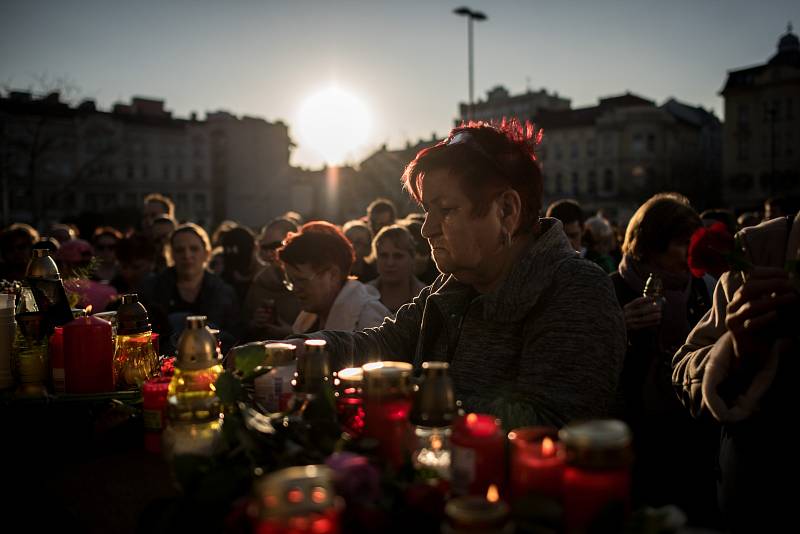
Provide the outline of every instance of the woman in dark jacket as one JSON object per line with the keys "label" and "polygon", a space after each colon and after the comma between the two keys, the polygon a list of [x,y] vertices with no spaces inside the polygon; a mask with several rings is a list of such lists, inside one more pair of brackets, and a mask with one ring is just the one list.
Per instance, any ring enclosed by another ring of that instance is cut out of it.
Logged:
{"label": "woman in dark jacket", "polygon": [[[623,403],[621,415],[632,428],[635,439],[634,495],[642,504],[653,505],[677,504],[687,512],[693,523],[707,524],[715,522],[714,487],[714,468],[717,436],[712,426],[691,419],[681,405],[671,385],[671,357],[684,342],[689,332],[711,306],[710,291],[714,281],[693,277],[688,266],[687,256],[690,237],[702,224],[687,198],[675,193],[663,193],[650,198],[635,212],[628,225],[623,246],[623,257],[617,272],[611,274],[618,301],[623,308],[628,338],[628,347],[620,383]],[[643,296],[646,283],[650,276],[659,278],[664,288],[661,296]],[[697,482],[689,486],[685,482],[690,478]]]}
{"label": "woman in dark jacket", "polygon": [[162,351],[168,354],[173,349],[178,336],[184,328],[186,316],[195,315],[206,315],[210,327],[219,329],[224,351],[240,338],[239,304],[235,291],[221,279],[206,269],[211,249],[207,233],[200,227],[190,222],[177,227],[170,237],[167,250],[171,266],[160,274],[145,281],[140,291],[140,298],[147,308],[154,328],[160,335]]}
{"label": "woman in dark jacket", "polygon": [[406,187],[427,212],[422,231],[430,246],[434,260],[443,275],[378,327],[355,332],[323,330],[305,336],[326,339],[334,370],[371,361],[403,359],[418,368],[426,361],[449,361],[456,395],[465,410],[495,414],[507,428],[543,424],[561,426],[574,419],[607,417],[617,386],[624,350],[624,324],[609,279],[598,266],[580,259],[567,240],[560,221],[540,217],[543,176],[533,153],[537,137],[532,126],[511,121],[496,125],[474,123],[454,129],[446,140],[420,152],[403,174]]}

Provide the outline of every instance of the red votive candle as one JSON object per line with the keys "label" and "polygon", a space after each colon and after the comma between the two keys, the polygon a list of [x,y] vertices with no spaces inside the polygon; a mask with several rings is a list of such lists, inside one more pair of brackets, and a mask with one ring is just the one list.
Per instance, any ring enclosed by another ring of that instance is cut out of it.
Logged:
{"label": "red votive candle", "polygon": [[359,368],[346,368],[338,372],[335,382],[336,389],[335,393],[338,419],[345,432],[354,438],[359,438],[364,430],[365,418],[363,395],[363,370]]}
{"label": "red votive candle", "polygon": [[114,391],[113,357],[114,351],[111,325],[108,321],[92,316],[78,318],[68,323],[63,326],[65,392],[70,393],[98,393]]}
{"label": "red votive candle", "polygon": [[622,527],[630,512],[630,488],[631,434],[626,424],[616,420],[595,420],[565,426],[558,434],[565,446],[567,463],[564,474],[564,511],[567,532],[582,532],[598,528],[595,523],[600,517],[607,524]]}
{"label": "red votive candle", "polygon": [[451,441],[452,447],[452,490],[455,495],[471,494],[485,496],[490,485],[495,484],[499,490],[504,486],[505,456],[505,437],[499,420],[492,415],[471,413],[457,419],[454,424]]}
{"label": "red votive candle", "polygon": [[63,327],[55,327],[54,331],[49,340],[49,353],[51,369],[51,375],[53,386],[54,393],[63,393],[65,392],[63,336]]}
{"label": "red votive candle", "polygon": [[530,494],[534,494],[560,500],[562,496],[565,461],[563,446],[558,439],[558,430],[553,427],[527,427],[513,430],[508,435],[510,444],[511,464],[510,476],[512,493],[515,498]]}
{"label": "red votive candle", "polygon": [[162,447],[162,434],[165,426],[168,390],[171,379],[168,377],[157,377],[145,381],[142,385],[143,404],[144,440],[144,446],[146,451],[156,454],[160,454]]}
{"label": "red votive candle", "polygon": [[399,469],[409,457],[411,450],[411,427],[408,419],[412,404],[410,378],[413,366],[407,363],[386,361],[367,364],[363,366],[364,374],[364,409],[365,413],[364,436],[376,439],[379,444],[378,450],[382,458],[395,469]]}

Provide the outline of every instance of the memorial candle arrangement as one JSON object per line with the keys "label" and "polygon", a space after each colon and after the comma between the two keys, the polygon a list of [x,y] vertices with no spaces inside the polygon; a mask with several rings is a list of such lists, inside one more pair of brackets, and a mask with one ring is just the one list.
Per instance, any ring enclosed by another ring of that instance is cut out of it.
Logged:
{"label": "memorial candle arrangement", "polygon": [[458,418],[453,426],[452,443],[452,489],[454,494],[459,495],[469,494],[476,495],[485,495],[489,486],[493,484],[500,489],[504,486],[505,458],[505,437],[499,420],[492,415],[471,413]]}
{"label": "memorial candle arrangement", "polygon": [[527,427],[513,430],[508,434],[511,458],[510,468],[511,490],[515,498],[532,494],[558,500],[562,499],[565,462],[565,455],[563,446],[558,439],[558,429],[551,427]]}

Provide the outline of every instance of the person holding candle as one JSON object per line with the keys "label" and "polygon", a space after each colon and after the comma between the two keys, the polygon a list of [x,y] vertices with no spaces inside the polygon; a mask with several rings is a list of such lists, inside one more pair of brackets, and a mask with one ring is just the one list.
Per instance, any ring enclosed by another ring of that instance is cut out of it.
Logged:
{"label": "person holding candle", "polygon": [[179,226],[170,236],[167,250],[172,266],[155,276],[145,280],[139,292],[140,300],[146,307],[153,323],[154,330],[160,334],[162,352],[170,354],[177,337],[184,329],[186,317],[194,315],[207,315],[209,326],[219,329],[224,351],[240,337],[239,304],[235,291],[221,279],[206,269],[211,249],[208,236],[204,229],[193,223],[186,223]]}
{"label": "person holding candle", "polygon": [[798,329],[800,310],[796,267],[788,273],[784,265],[796,265],[800,251],[800,215],[794,218],[781,217],[741,230],[737,236],[741,243],[748,263],[752,266],[748,272],[731,271],[723,274],[715,288],[712,308],[690,333],[672,360],[672,382],[684,406],[697,418],[713,418],[721,428],[719,463],[718,500],[728,529],[733,532],[779,532],[796,521],[794,490],[790,489],[792,473],[798,472],[798,459],[792,422],[797,413],[796,378],[798,374]]}
{"label": "person holding candle", "polygon": [[335,368],[351,367],[366,360],[407,360],[419,368],[425,360],[449,361],[456,394],[466,410],[499,416],[507,428],[540,424],[560,427],[572,419],[606,416],[613,401],[625,349],[625,334],[622,316],[609,280],[598,266],[580,259],[568,241],[558,220],[541,218],[542,174],[533,149],[540,138],[531,126],[512,120],[496,125],[472,123],[454,129],[445,140],[420,152],[405,170],[403,180],[412,197],[422,205],[427,215],[421,232],[429,244],[441,276],[379,327],[351,333],[324,330],[308,336],[327,340]]}

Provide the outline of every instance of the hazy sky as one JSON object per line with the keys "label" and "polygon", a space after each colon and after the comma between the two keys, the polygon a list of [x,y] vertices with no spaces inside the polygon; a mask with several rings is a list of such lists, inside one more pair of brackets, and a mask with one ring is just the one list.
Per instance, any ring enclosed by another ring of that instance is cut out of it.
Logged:
{"label": "hazy sky", "polygon": [[[675,0],[381,1],[127,0],[0,0],[0,84],[23,88],[34,85],[36,76],[67,77],[104,110],[135,95],[162,98],[177,116],[220,109],[287,122],[291,133],[300,105],[306,97],[333,82],[359,96],[370,110],[373,122],[370,144],[354,156],[359,157],[383,143],[395,148],[410,140],[445,134],[458,112],[458,102],[467,100],[467,54],[466,19],[452,14],[453,8],[464,5],[488,14],[489,20],[475,25],[475,82],[476,96],[501,83],[514,93],[543,87],[572,99],[573,107],[593,105],[598,97],[631,91],[661,103],[670,96],[713,109],[722,116],[722,100],[717,94],[728,70],[763,62],[775,52],[775,44],[790,20],[800,26],[800,0]],[[299,146],[293,155],[294,164],[317,165],[321,162],[307,147]]]}

